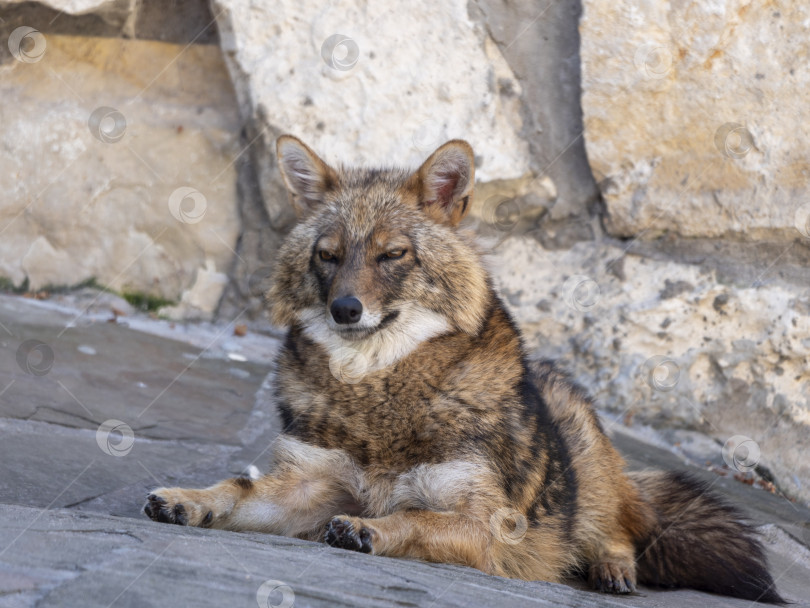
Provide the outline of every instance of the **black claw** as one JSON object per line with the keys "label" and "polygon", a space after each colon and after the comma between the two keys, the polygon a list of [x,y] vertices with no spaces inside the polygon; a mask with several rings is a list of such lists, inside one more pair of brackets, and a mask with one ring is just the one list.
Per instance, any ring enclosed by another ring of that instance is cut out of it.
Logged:
{"label": "black claw", "polygon": [[636,586],[628,577],[623,574],[614,574],[615,567],[598,567],[591,570],[590,578],[592,587],[596,590],[604,593],[617,594],[629,594],[636,592]]}
{"label": "black claw", "polygon": [[170,513],[166,510],[162,508],[159,508],[156,513],[156,521],[163,523],[173,523],[172,519],[170,519]]}
{"label": "black claw", "polygon": [[631,584],[625,578],[615,578],[611,577],[605,581],[604,587],[600,590],[610,593],[617,594],[626,594],[631,592],[632,588]]}
{"label": "black claw", "polygon": [[166,507],[167,500],[154,494],[150,494],[146,497],[148,501],[144,507],[144,513],[154,521],[162,523],[170,523],[182,525],[186,525],[188,520],[185,508],[182,504],[178,504],[174,508]]}
{"label": "black claw", "polygon": [[212,522],[213,518],[213,512],[209,511],[206,515],[201,524],[202,527],[209,527]]}
{"label": "black claw", "polygon": [[350,521],[337,518],[333,518],[327,525],[325,532],[324,539],[327,544],[336,547],[366,553],[370,553],[372,549],[370,531],[364,527],[358,533]]}
{"label": "black claw", "polygon": [[359,533],[359,538],[361,542],[361,546],[360,551],[367,553],[371,553],[371,533],[369,529],[363,527]]}
{"label": "black claw", "polygon": [[344,530],[345,526],[350,526],[349,522],[340,520],[336,518],[328,523],[325,530],[325,535],[324,539],[326,543],[332,546],[340,547],[342,538],[344,534]]}
{"label": "black claw", "polygon": [[625,578],[624,581],[627,588],[627,592],[629,593],[633,593],[636,591],[636,587],[634,583],[632,583],[629,579]]}
{"label": "black claw", "polygon": [[188,521],[188,518],[183,504],[177,504],[174,509],[174,523],[178,525],[187,525]]}
{"label": "black claw", "polygon": [[164,522],[168,521],[166,515],[163,511],[162,505],[166,505],[166,500],[154,494],[150,493],[147,497],[147,502],[144,506],[143,511],[149,518],[155,521]]}

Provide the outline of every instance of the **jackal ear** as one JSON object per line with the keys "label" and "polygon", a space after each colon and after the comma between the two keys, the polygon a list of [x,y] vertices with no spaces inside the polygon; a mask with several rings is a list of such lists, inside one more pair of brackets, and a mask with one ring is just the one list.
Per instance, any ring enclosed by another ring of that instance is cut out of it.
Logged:
{"label": "jackal ear", "polygon": [[281,174],[288,189],[292,195],[293,205],[299,218],[304,217],[323,202],[325,194],[336,186],[337,178],[337,173],[306,145],[296,137],[289,135],[283,135],[277,139],[276,145],[277,157]]}
{"label": "jackal ear", "polygon": [[464,140],[451,140],[441,146],[429,157],[412,177],[410,185],[418,189],[421,208],[436,221],[454,226],[458,224],[469,210],[474,184],[474,155],[471,146]]}

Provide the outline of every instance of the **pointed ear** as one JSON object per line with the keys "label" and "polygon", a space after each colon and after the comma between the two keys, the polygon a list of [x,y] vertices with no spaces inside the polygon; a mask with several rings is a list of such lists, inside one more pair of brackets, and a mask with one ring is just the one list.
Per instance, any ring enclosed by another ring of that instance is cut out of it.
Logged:
{"label": "pointed ear", "polygon": [[421,207],[433,220],[453,226],[457,225],[469,210],[474,186],[474,155],[471,146],[463,140],[451,140],[441,146],[429,157],[412,177],[409,186],[417,189]]}
{"label": "pointed ear", "polygon": [[296,137],[289,135],[283,135],[277,139],[276,145],[278,162],[281,174],[286,185],[292,196],[293,206],[299,218],[305,217],[323,202],[324,194],[336,187],[337,179],[337,173],[306,145]]}

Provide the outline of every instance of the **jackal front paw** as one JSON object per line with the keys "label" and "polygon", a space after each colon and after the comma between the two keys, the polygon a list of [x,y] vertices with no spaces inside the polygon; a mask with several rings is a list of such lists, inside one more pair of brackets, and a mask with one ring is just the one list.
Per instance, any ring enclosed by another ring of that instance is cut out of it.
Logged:
{"label": "jackal front paw", "polygon": [[327,524],[324,536],[324,541],[328,544],[335,547],[367,553],[371,553],[372,549],[372,533],[367,527],[363,526],[361,520],[357,518],[351,518],[343,516],[335,517]]}
{"label": "jackal front paw", "polygon": [[213,520],[214,515],[213,511],[200,502],[198,498],[191,496],[189,491],[161,488],[149,494],[143,512],[154,521],[182,525],[209,527]]}
{"label": "jackal front paw", "polygon": [[593,564],[590,569],[589,576],[589,580],[592,587],[598,591],[607,593],[624,594],[634,593],[636,590],[634,565],[623,560],[617,560],[615,561],[605,561]]}

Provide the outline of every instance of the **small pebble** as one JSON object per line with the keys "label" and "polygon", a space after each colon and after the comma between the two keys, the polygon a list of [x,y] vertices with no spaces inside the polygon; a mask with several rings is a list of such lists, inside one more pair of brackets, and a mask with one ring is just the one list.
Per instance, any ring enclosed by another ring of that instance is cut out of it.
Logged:
{"label": "small pebble", "polygon": [[96,355],[97,351],[91,346],[87,345],[79,345],[78,347],[77,345],[77,350],[82,353],[88,355]]}

